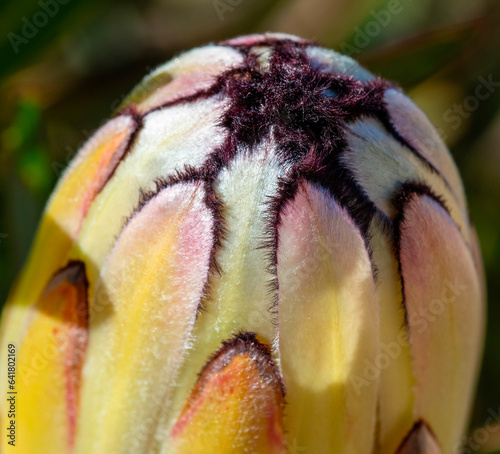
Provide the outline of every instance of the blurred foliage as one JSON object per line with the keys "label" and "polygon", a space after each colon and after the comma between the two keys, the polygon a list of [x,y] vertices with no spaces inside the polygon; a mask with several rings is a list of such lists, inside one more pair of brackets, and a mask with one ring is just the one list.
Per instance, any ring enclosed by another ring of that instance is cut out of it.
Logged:
{"label": "blurred foliage", "polygon": [[[275,0],[154,0],[113,2],[109,0],[7,0],[0,3],[0,162],[0,302],[5,300],[8,290],[25,259],[44,204],[60,173],[83,142],[108,118],[130,90],[146,73],[181,50],[240,34],[272,30],[291,33],[313,39],[357,58],[369,69],[399,83],[427,113],[449,145],[461,171],[469,200],[471,215],[481,242],[488,282],[489,317],[485,356],[471,429],[485,425],[491,412],[500,414],[500,328],[500,307],[496,302],[500,295],[500,146],[500,90],[495,90],[472,111],[464,104],[484,78],[500,82],[500,6],[496,0]],[[500,433],[490,431],[490,439],[472,452],[500,452]]]}

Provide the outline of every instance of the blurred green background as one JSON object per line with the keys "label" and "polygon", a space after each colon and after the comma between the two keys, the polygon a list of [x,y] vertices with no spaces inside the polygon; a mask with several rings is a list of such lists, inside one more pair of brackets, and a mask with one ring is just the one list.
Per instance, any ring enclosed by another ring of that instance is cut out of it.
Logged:
{"label": "blurred green background", "polygon": [[[500,293],[500,145],[500,3],[496,0],[214,0],[152,0],[115,2],[108,0],[4,0],[0,5],[0,253],[0,302],[5,300],[8,290],[26,257],[44,204],[62,170],[85,140],[110,116],[126,94],[150,70],[182,50],[240,34],[267,31],[286,32],[317,40],[323,44],[351,55],[372,71],[399,83],[426,112],[450,147],[464,180],[472,218],[480,238],[488,282],[488,330],[485,355],[471,427],[469,452],[500,452],[500,423],[478,430],[500,416],[500,308],[497,303]],[[486,88],[480,99],[475,93],[480,85]]]}

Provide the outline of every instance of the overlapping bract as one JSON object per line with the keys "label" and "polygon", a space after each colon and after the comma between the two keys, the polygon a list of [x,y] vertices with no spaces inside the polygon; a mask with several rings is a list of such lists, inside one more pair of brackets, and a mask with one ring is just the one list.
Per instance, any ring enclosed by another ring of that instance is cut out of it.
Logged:
{"label": "overlapping bract", "polygon": [[[453,453],[465,428],[481,351],[484,309],[481,264],[459,177],[448,151],[422,112],[394,86],[369,74],[349,58],[288,35],[255,35],[190,51],[154,71],[133,91],[114,119],[99,130],[69,166],[48,204],[29,261],[9,299],[2,321],[2,362],[6,365],[7,343],[18,348],[17,392],[24,398],[18,417],[18,453],[287,453]],[[1,419],[7,414],[2,401]]]}

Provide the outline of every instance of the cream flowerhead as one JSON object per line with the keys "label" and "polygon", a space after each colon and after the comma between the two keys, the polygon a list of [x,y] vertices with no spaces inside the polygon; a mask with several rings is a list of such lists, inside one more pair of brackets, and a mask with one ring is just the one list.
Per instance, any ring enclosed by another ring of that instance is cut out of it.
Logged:
{"label": "cream flowerhead", "polygon": [[[152,72],[130,95],[115,116],[90,139],[64,173],[45,210],[29,261],[10,295],[1,326],[2,364],[7,364],[8,345],[16,351],[15,377],[1,373],[1,387],[5,390],[13,378],[17,405],[14,423],[17,431],[16,448],[3,436],[4,452],[21,454],[216,453],[407,454],[456,452],[466,426],[482,348],[484,306],[481,265],[459,175],[448,151],[423,113],[395,86],[370,74],[349,58],[293,36],[268,34],[248,36],[188,51]],[[5,398],[0,409],[2,428],[10,424]]]}

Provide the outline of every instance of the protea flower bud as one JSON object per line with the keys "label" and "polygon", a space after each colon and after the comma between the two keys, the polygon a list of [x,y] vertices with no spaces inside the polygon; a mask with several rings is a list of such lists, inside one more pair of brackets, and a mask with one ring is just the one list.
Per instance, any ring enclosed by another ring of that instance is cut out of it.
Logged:
{"label": "protea flower bud", "polygon": [[[15,377],[1,374],[2,390],[12,386],[17,404],[14,420],[16,453],[354,453],[453,453],[465,429],[481,351],[484,312],[481,269],[476,240],[469,221],[461,182],[449,153],[425,116],[397,87],[368,73],[351,59],[292,36],[264,35],[246,37],[193,50],[156,69],[134,90],[119,112],[87,143],[64,174],[48,204],[28,263],[9,299],[2,325],[2,364],[7,364],[8,344],[16,353]],[[10,426],[9,403],[2,399],[2,428]]]}

